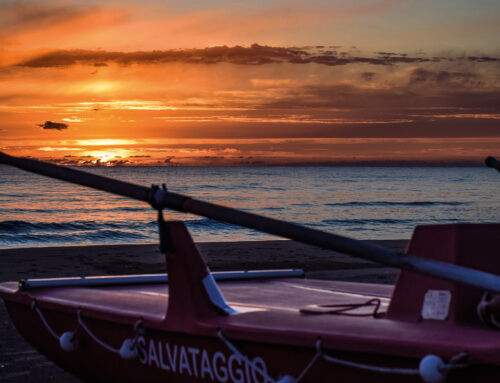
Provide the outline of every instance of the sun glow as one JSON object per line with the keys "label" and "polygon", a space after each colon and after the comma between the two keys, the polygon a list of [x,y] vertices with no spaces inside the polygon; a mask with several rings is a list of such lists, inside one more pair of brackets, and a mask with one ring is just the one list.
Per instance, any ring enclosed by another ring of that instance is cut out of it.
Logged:
{"label": "sun glow", "polygon": [[88,102],[82,102],[67,104],[63,104],[63,106],[66,106],[71,109],[79,111],[84,110],[98,110],[102,109],[121,110],[143,110],[147,111],[166,110],[177,110],[182,108],[177,107],[169,105],[166,105],[162,102],[158,101],[136,100],[114,100],[110,101]]}
{"label": "sun glow", "polygon": [[91,162],[97,165],[110,166],[114,165],[117,161],[121,161],[124,158],[130,156],[133,151],[124,149],[109,149],[105,150],[86,151],[82,153],[82,157],[88,157],[93,158]]}
{"label": "sun glow", "polygon": [[97,94],[115,91],[120,87],[115,82],[109,81],[95,81],[97,82],[93,82],[82,85],[79,90],[80,92],[89,93],[99,93]]}

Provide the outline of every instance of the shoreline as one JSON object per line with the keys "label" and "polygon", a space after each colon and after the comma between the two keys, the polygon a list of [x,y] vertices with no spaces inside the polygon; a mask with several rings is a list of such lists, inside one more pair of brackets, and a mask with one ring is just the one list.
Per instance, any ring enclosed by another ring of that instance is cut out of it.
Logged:
{"label": "shoreline", "polygon": [[[288,240],[269,240],[263,241],[229,242],[201,242],[196,244],[211,270],[241,270],[303,268],[307,278],[378,283],[394,283],[397,275],[397,270],[365,260]],[[126,244],[124,245],[96,245],[20,248],[12,248],[0,250],[0,282],[43,277],[63,277],[80,276],[160,273],[165,272],[165,261],[156,244]],[[80,381],[54,364],[30,346],[16,331],[9,319],[4,304],[0,305],[0,381],[16,383],[36,381],[40,383],[59,382],[78,383]],[[401,251],[406,249],[408,240],[376,240],[372,242]]]}

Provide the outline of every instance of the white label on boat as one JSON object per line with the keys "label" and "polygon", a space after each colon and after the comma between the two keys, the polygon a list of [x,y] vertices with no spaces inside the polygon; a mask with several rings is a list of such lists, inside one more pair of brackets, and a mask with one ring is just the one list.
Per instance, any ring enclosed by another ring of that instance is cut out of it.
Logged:
{"label": "white label on boat", "polygon": [[421,315],[423,319],[446,320],[448,316],[451,300],[451,291],[447,290],[428,290],[425,295]]}

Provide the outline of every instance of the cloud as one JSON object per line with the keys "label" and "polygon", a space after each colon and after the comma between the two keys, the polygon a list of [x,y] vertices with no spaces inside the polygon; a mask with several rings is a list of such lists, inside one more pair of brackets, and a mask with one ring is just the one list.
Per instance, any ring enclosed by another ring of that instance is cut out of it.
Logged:
{"label": "cloud", "polygon": [[[97,35],[104,35],[115,27],[124,24],[129,18],[131,11],[121,4],[117,4],[113,6],[105,4],[91,4],[83,2],[55,0],[19,1],[7,0],[1,2],[0,21],[0,45],[9,49],[6,54],[2,55],[0,50],[0,62],[9,64],[19,61],[21,56],[26,58],[29,52],[44,51],[51,47],[66,48],[76,46],[88,46],[88,42],[93,39],[95,41]],[[92,42],[91,46],[102,46]]]}
{"label": "cloud", "polygon": [[79,64],[83,65],[102,66],[112,63],[121,65],[146,64],[184,63],[193,64],[207,64],[228,63],[240,65],[260,65],[276,63],[307,64],[312,63],[329,66],[335,66],[362,63],[367,64],[388,66],[400,63],[416,63],[429,62],[430,58],[420,57],[410,57],[405,54],[378,54],[374,57],[366,56],[355,56],[348,52],[339,52],[314,48],[276,47],[254,44],[248,47],[238,46],[229,47],[225,46],[219,46],[196,49],[161,50],[128,52],[96,50],[58,50],[43,54],[16,64],[20,66],[36,68],[57,67],[64,67]]}
{"label": "cloud", "polygon": [[[94,50],[77,49],[67,50],[57,50],[41,54],[16,64],[15,66],[37,68],[49,68],[66,67],[74,65],[87,65],[95,67],[105,67],[112,63],[124,66],[136,64],[141,65],[153,65],[174,63],[193,64],[211,64],[226,63],[238,65],[260,65],[281,63],[300,64],[315,64],[329,66],[341,66],[353,64],[365,64],[377,66],[391,66],[399,64],[418,64],[443,62],[484,63],[500,62],[500,58],[485,56],[478,57],[472,56],[457,56],[427,57],[423,55],[411,56],[405,53],[377,52],[373,55],[363,55],[355,50],[343,51],[331,50],[315,47],[282,47],[253,44],[249,46],[218,46],[195,49],[177,49],[128,52],[120,51]],[[421,68],[416,68],[415,72],[416,82],[419,77],[429,75]],[[361,75],[365,80],[374,72],[367,71]],[[445,72],[437,75],[438,81],[440,76],[447,76]],[[450,74],[458,77],[460,73]],[[464,73],[462,77],[468,75]]]}
{"label": "cloud", "polygon": [[2,6],[2,11],[0,14],[0,21],[2,24],[2,30],[0,35],[9,35],[13,33],[29,33],[35,31],[43,31],[44,29],[62,26],[72,24],[73,27],[83,21],[89,23],[93,26],[97,25],[112,24],[127,20],[130,12],[125,12],[123,7],[111,6],[92,5],[77,2],[69,3],[58,1],[31,2],[11,1],[6,1]]}
{"label": "cloud", "polygon": [[369,81],[373,80],[376,74],[375,72],[364,72],[360,74],[360,75],[362,79],[368,82]]}
{"label": "cloud", "polygon": [[77,7],[53,3],[36,3],[16,2],[12,1],[2,5],[2,12],[0,18],[4,29],[20,29],[44,27],[49,27],[60,23],[64,23],[87,14],[92,10],[88,7]]}
{"label": "cloud", "polygon": [[175,156],[169,156],[164,160],[164,164],[165,163],[169,164],[173,162],[173,159],[175,159]]}
{"label": "cloud", "polygon": [[347,85],[325,85],[323,86],[309,86],[301,88],[294,94],[281,100],[267,103],[266,108],[278,108],[295,109],[300,106],[316,108],[320,107],[331,108],[340,108],[345,110],[362,109],[379,113],[383,111],[385,116],[390,110],[399,115],[404,115],[413,109],[431,110],[435,108],[459,108],[476,109],[487,108],[497,112],[500,108],[497,101],[500,96],[500,89],[493,89],[489,90],[469,88],[455,88],[435,89],[424,87],[415,91],[406,87],[397,87],[385,89],[368,89]]}
{"label": "cloud", "polygon": [[[323,0],[314,0],[306,4],[298,1],[272,2],[255,4],[251,2],[217,2],[209,4],[198,3],[188,4],[177,0],[165,2],[131,0],[127,1],[111,0],[102,1],[52,0],[2,0],[2,12],[0,12],[0,38],[7,37],[10,42],[19,46],[19,36],[25,45],[42,49],[49,47],[67,48],[72,47],[89,48],[100,47],[111,49],[118,47],[128,49],[145,49],[157,47],[159,35],[163,47],[173,47],[192,46],[201,47],[214,41],[226,41],[230,43],[252,43],[250,38],[268,41],[276,32],[282,36],[289,31],[300,36],[307,35],[309,27],[316,28],[321,24],[330,24],[381,13],[400,7],[408,1],[386,0],[372,0],[363,4],[344,2],[331,2]],[[126,42],[122,36],[127,36]]]}
{"label": "cloud", "polygon": [[476,56],[470,56],[466,58],[472,62],[500,62],[500,58],[485,56],[478,57]]}
{"label": "cloud", "polygon": [[64,123],[60,123],[49,121],[47,121],[43,124],[38,124],[37,126],[41,127],[45,130],[56,130],[60,131],[68,128],[68,125]]}
{"label": "cloud", "polygon": [[477,85],[481,85],[480,81],[480,77],[478,74],[471,72],[445,71],[446,70],[436,71],[425,69],[419,67],[414,69],[411,71],[409,80],[411,85],[426,83],[434,83],[438,85],[446,85],[453,84],[464,85],[468,84]]}

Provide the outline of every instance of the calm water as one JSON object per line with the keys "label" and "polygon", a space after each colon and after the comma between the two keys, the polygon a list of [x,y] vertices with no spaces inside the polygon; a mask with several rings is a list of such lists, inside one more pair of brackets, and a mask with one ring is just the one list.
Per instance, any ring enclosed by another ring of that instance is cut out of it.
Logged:
{"label": "calm water", "polygon": [[[375,168],[295,167],[221,168],[199,167],[189,168],[115,167],[84,169],[91,172],[144,185],[167,183],[169,190],[186,194],[206,200],[360,239],[409,239],[415,225],[424,224],[464,222],[500,222],[500,175],[489,168]],[[0,166],[0,248],[61,245],[115,243],[153,243],[157,241],[157,230],[154,212],[147,204],[30,174],[10,167]],[[196,241],[226,241],[271,239],[271,236],[225,224],[201,217],[166,211],[165,218],[185,220]]]}

